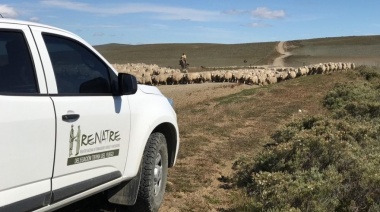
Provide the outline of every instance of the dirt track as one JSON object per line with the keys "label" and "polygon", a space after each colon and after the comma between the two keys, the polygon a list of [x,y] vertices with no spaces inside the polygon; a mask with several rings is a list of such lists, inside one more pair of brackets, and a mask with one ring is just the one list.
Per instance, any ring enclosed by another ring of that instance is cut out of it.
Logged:
{"label": "dirt track", "polygon": [[158,86],[159,90],[167,97],[173,99],[174,101],[175,108],[181,108],[187,105],[194,104],[201,102],[205,100],[227,95],[233,93],[235,93],[244,89],[251,88],[253,87],[249,85],[238,85],[234,83],[204,83],[200,84],[176,85]]}
{"label": "dirt track", "polygon": [[290,56],[292,55],[291,53],[286,51],[286,42],[282,41],[280,42],[279,42],[276,49],[278,53],[283,54],[280,57],[276,58],[273,62],[273,66],[284,66],[284,60],[285,58]]}
{"label": "dirt track", "polygon": [[[200,151],[193,156],[185,159],[178,158],[177,163],[178,165],[173,168],[173,170],[169,170],[169,176],[171,171],[178,172],[176,169],[180,169],[186,167],[189,173],[184,174],[190,177],[198,170],[197,166],[207,166],[209,170],[209,175],[205,178],[211,182],[207,186],[197,189],[193,192],[167,192],[165,195],[165,200],[159,211],[161,212],[196,211],[199,211],[203,207],[202,211],[209,211],[209,208],[205,207],[207,204],[206,198],[217,194],[219,200],[220,199],[228,198],[230,194],[221,187],[221,182],[217,179],[221,176],[228,176],[231,172],[231,166],[226,166],[222,168],[217,164],[212,163],[212,160],[208,159],[206,162],[202,155],[208,151]],[[215,98],[239,92],[245,89],[256,87],[248,85],[231,83],[205,83],[201,84],[182,85],[164,86],[160,86],[159,88],[164,95],[173,99],[176,110],[182,110],[178,115],[179,125],[184,121],[180,114],[186,113],[186,107],[189,105],[200,104],[205,101]],[[204,150],[208,149],[212,151],[220,141],[210,138],[213,141],[203,147]],[[195,206],[192,208],[188,208],[188,204],[196,201],[199,205]],[[188,138],[182,138],[181,142],[190,142]],[[168,186],[169,187],[177,182],[171,182],[169,177]],[[226,199],[227,205],[221,204],[224,207],[228,208],[228,202]],[[224,161],[228,164],[233,163],[228,161]]]}

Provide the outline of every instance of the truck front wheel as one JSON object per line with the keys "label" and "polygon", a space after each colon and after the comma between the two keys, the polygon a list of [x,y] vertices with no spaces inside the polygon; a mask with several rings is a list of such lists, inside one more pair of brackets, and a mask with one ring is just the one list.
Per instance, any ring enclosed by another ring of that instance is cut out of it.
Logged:
{"label": "truck front wheel", "polygon": [[166,141],[165,136],[161,133],[157,132],[151,134],[144,150],[144,155],[143,155],[141,179],[139,187],[139,191],[135,207],[142,211],[157,211],[161,205],[163,201],[167,179],[168,165],[168,154]]}

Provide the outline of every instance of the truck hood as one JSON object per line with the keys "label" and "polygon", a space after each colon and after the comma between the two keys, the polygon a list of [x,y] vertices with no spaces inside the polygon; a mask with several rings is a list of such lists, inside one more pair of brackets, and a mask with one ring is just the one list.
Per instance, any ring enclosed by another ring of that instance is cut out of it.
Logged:
{"label": "truck hood", "polygon": [[149,94],[159,95],[164,97],[168,100],[169,104],[174,108],[174,103],[173,99],[165,97],[161,92],[160,91],[157,87],[153,86],[138,84],[138,89],[144,93]]}
{"label": "truck hood", "polygon": [[139,84],[138,87],[138,89],[147,94],[152,94],[159,95],[163,96],[163,95],[158,88],[154,86],[144,85]]}

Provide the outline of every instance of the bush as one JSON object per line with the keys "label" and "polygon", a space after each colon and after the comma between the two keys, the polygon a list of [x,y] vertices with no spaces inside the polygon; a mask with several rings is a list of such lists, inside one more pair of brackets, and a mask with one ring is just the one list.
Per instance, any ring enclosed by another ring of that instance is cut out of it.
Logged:
{"label": "bush", "polygon": [[[255,200],[261,203],[263,210],[275,209],[294,208],[304,211],[328,211],[332,208],[345,210],[351,208],[369,208],[380,201],[380,174],[376,174],[380,163],[380,145],[379,141],[380,127],[367,124],[354,123],[343,120],[338,120],[316,117],[318,118],[307,118],[297,123],[289,124],[293,126],[300,126],[311,120],[316,120],[310,129],[302,128],[291,138],[267,149],[251,162],[245,162],[240,161],[235,178],[237,185],[245,187]],[[283,131],[278,131],[275,135],[287,134],[289,127],[285,127]]]}
{"label": "bush", "polygon": [[305,171],[298,171],[293,174],[278,172],[271,173],[269,172],[262,172],[256,173],[252,176],[253,182],[250,186],[254,192],[256,201],[261,203],[262,209],[266,210],[273,209],[279,209],[283,211],[286,211],[298,209],[302,211],[327,211],[332,208],[335,208],[339,206],[339,195],[343,178],[334,167],[330,167],[322,172],[315,168]]}
{"label": "bush", "polygon": [[332,113],[332,117],[322,117],[316,116],[304,118],[287,124],[273,133],[271,137],[274,145],[269,146],[256,157],[251,159],[244,158],[237,161],[234,167],[236,171],[232,178],[238,187],[244,187],[252,198],[251,205],[255,205],[251,210],[260,211],[378,211],[380,199],[380,141],[380,97],[379,86],[372,84],[378,76],[375,71],[362,68],[359,75],[370,81],[346,84],[338,84],[325,98],[323,103]]}
{"label": "bush", "polygon": [[338,84],[333,90],[328,93],[323,102],[324,106],[333,111],[335,118],[344,118],[348,116],[357,119],[371,120],[380,118],[380,89],[369,83],[357,83],[355,84]]}
{"label": "bush", "polygon": [[360,66],[358,69],[360,76],[364,77],[367,81],[378,81],[380,78],[380,70],[379,72],[378,68],[374,67]]}
{"label": "bush", "polygon": [[372,68],[365,66],[360,66],[358,69],[358,75],[364,78],[367,81],[361,82],[341,84],[337,84],[335,88],[331,91],[328,94],[325,98],[323,103],[325,107],[338,113],[338,118],[341,118],[346,115],[350,115],[355,117],[367,115],[369,119],[376,118],[380,117],[379,116],[380,84],[380,70],[373,67]]}

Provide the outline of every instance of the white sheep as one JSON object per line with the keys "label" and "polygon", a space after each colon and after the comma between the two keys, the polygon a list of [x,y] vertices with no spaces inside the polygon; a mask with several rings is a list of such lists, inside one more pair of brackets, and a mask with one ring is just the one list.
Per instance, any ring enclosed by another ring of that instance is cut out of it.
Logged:
{"label": "white sheep", "polygon": [[187,82],[188,84],[192,84],[196,82],[199,82],[200,78],[200,77],[199,73],[195,72],[191,73],[188,73],[186,76]]}
{"label": "white sheep", "polygon": [[253,74],[248,74],[247,76],[246,74],[245,83],[245,84],[252,85],[258,85],[259,83],[259,79],[257,75]]}
{"label": "white sheep", "polygon": [[145,74],[143,77],[143,84],[153,85],[152,76],[148,75],[150,74]]}
{"label": "white sheep", "polygon": [[205,82],[213,82],[213,76],[212,72],[206,71],[208,72],[206,72],[203,74]]}
{"label": "white sheep", "polygon": [[228,71],[224,73],[223,82],[232,82],[233,81],[233,77],[234,77],[232,72]]}
{"label": "white sheep", "polygon": [[326,70],[326,68],[324,64],[320,63],[318,66],[317,70],[317,74],[324,74]]}
{"label": "white sheep", "polygon": [[170,80],[171,82],[172,76],[171,74],[159,74],[161,75],[156,75],[156,77],[155,77],[157,81],[158,85],[159,84],[167,85]]}
{"label": "white sheep", "polygon": [[175,74],[174,72],[171,78],[172,80],[172,85],[175,84],[179,84],[185,81],[185,79],[184,74],[179,72],[175,72]]}
{"label": "white sheep", "polygon": [[292,67],[288,72],[288,79],[292,79],[296,78],[297,75],[294,69]]}
{"label": "white sheep", "polygon": [[266,85],[267,84],[266,79],[266,75],[262,73],[258,73],[256,76],[258,77],[258,84],[261,85]]}
{"label": "white sheep", "polygon": [[272,84],[277,83],[277,78],[274,73],[270,72],[272,73],[267,73],[266,80],[265,80],[267,84]]}
{"label": "white sheep", "polygon": [[308,71],[308,69],[305,65],[304,67],[299,67],[297,70],[297,76],[303,76],[307,75]]}

